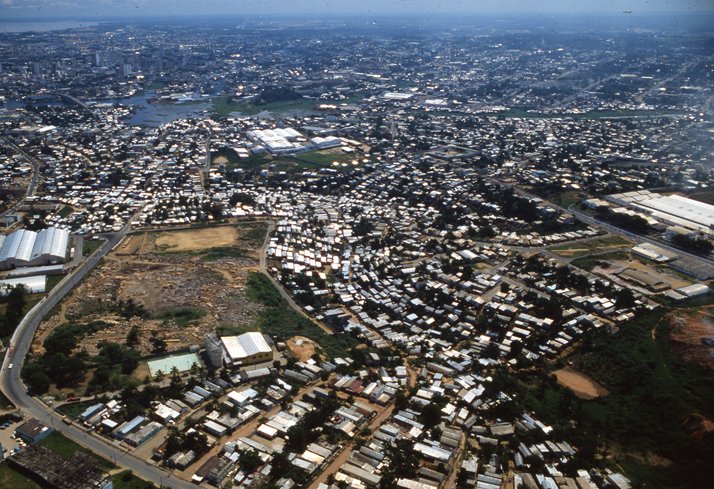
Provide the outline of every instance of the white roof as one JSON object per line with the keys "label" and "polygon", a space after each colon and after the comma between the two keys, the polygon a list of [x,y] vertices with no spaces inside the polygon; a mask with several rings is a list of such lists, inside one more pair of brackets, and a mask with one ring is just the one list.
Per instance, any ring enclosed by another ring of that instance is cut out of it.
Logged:
{"label": "white roof", "polygon": [[4,261],[9,259],[13,259],[29,261],[31,253],[37,234],[33,231],[21,229],[7,236],[0,250],[0,261]]}
{"label": "white roof", "polygon": [[265,338],[262,333],[256,332],[250,332],[237,336],[220,337],[225,350],[233,361],[239,360],[246,357],[254,355],[258,353],[268,353],[272,351]]}
{"label": "white roof", "polygon": [[46,275],[39,275],[37,276],[33,276],[18,278],[0,280],[0,296],[6,295],[13,288],[19,285],[23,285],[28,292],[32,294],[37,293],[44,293],[46,289]]}
{"label": "white roof", "polygon": [[69,238],[69,231],[54,227],[50,227],[39,232],[32,250],[32,259],[45,255],[53,256],[64,259]]}

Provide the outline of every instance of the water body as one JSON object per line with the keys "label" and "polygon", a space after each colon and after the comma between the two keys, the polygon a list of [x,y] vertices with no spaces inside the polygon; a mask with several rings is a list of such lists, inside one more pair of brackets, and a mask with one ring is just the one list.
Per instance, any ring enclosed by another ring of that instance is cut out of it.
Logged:
{"label": "water body", "polygon": [[44,32],[81,28],[92,27],[99,25],[99,22],[85,21],[57,20],[41,21],[19,20],[0,20],[0,33]]}
{"label": "water body", "polygon": [[194,118],[202,119],[207,117],[211,108],[211,99],[201,99],[194,102],[190,102],[178,104],[164,103],[150,103],[149,99],[155,95],[154,92],[144,92],[144,93],[127,98],[112,100],[108,102],[115,103],[119,103],[126,106],[134,106],[137,110],[128,122],[129,125],[152,127],[158,127],[162,125],[179,119]]}

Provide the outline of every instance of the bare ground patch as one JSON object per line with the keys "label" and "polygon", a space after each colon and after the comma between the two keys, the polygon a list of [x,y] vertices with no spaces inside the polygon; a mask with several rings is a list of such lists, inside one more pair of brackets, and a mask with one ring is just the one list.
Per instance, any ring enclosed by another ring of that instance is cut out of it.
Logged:
{"label": "bare ground patch", "polygon": [[303,336],[297,336],[290,338],[287,342],[287,347],[296,359],[301,362],[309,360],[315,353],[319,345],[313,341]]}
{"label": "bare ground patch", "polygon": [[[56,313],[41,324],[33,345],[33,351],[41,355],[43,341],[56,327],[68,321],[83,324],[98,320],[110,325],[82,339],[78,348],[83,348],[91,355],[97,354],[100,341],[124,343],[132,326],[139,326],[140,342],[136,348],[143,355],[150,354],[152,347],[151,338],[156,337],[164,340],[171,351],[202,343],[204,334],[220,326],[248,326],[254,323],[263,306],[248,298],[245,291],[248,274],[259,267],[256,248],[247,248],[248,244],[256,242],[260,232],[255,223],[248,223],[248,231],[241,227],[227,226],[186,230],[178,232],[137,234],[127,240],[111,254],[64,300]],[[228,241],[245,244],[246,253],[224,256],[211,260],[203,260],[203,254],[165,253],[158,252],[152,242],[165,236],[165,242],[179,249],[204,246],[211,248]],[[120,304],[131,299],[146,309],[147,317],[122,317]],[[250,240],[241,236],[249,232]],[[183,316],[184,312],[200,312]]]}
{"label": "bare ground patch", "polygon": [[714,368],[714,315],[712,309],[699,309],[686,312],[676,312],[671,314],[668,319],[671,327],[670,339],[677,354],[687,361],[693,361],[709,368]]}
{"label": "bare ground patch", "polygon": [[569,367],[562,368],[553,372],[557,380],[560,385],[569,389],[579,398],[588,400],[608,395],[609,391],[598,383],[584,374],[580,373]]}
{"label": "bare ground patch", "polygon": [[155,242],[155,248],[160,251],[167,251],[178,252],[200,250],[236,245],[238,237],[238,232],[236,228],[232,226],[219,226],[214,227],[181,231],[165,232],[157,235]]}

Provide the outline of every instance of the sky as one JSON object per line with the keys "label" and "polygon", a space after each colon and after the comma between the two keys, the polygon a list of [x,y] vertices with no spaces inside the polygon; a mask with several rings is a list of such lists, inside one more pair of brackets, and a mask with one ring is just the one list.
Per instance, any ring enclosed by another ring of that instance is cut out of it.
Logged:
{"label": "sky", "polygon": [[46,18],[56,16],[96,19],[123,17],[188,16],[292,14],[323,15],[359,14],[368,15],[392,14],[447,13],[512,13],[527,12],[550,13],[587,13],[591,12],[612,13],[621,13],[625,11],[643,14],[670,11],[703,11],[714,12],[714,0],[261,0],[0,0],[0,20],[12,18]]}

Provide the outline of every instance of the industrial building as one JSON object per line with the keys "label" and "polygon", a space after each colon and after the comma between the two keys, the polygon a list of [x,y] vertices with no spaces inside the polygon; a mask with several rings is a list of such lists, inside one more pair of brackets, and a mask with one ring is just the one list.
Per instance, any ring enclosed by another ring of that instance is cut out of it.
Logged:
{"label": "industrial building", "polygon": [[[272,341],[260,332],[250,332],[237,336],[228,336],[220,338],[223,362],[229,366],[239,366],[273,361],[273,352]],[[213,349],[214,353],[213,357],[216,357],[215,352],[217,346],[214,341],[207,341],[207,350]],[[208,355],[212,359],[210,351]]]}
{"label": "industrial building", "polygon": [[667,225],[679,227],[689,231],[703,232],[707,233],[714,228],[714,206],[679,195],[663,195],[644,190],[640,190],[619,194],[611,195],[607,197],[609,201],[641,211]]}
{"label": "industrial building", "polygon": [[305,139],[301,133],[291,128],[279,128],[275,129],[269,129],[248,131],[246,134],[250,140],[261,145],[265,149],[273,154],[293,153],[306,150],[304,145]]}
{"label": "industrial building", "polygon": [[51,227],[37,232],[25,229],[20,229],[6,236],[0,234],[0,269],[10,269],[19,267],[58,264],[64,262],[69,238],[69,231],[59,228]]}

